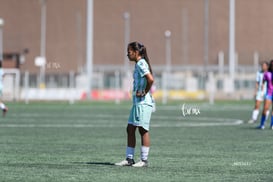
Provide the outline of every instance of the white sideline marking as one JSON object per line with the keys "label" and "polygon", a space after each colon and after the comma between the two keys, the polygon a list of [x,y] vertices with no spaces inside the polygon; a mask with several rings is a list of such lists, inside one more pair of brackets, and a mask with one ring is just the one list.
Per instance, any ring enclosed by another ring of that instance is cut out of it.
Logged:
{"label": "white sideline marking", "polygon": [[211,122],[209,123],[178,123],[174,125],[171,126],[167,125],[151,125],[151,127],[199,127],[216,126],[231,126],[243,124],[243,121],[241,120],[236,120],[232,122],[218,123],[220,122],[216,123]]}
{"label": "white sideline marking", "polygon": [[[102,125],[86,124],[0,124],[0,128],[109,128],[124,127],[120,125],[112,125],[106,124]],[[198,127],[217,126],[230,126],[239,125],[243,123],[243,121],[241,120],[237,120],[225,119],[223,118],[221,119],[227,122],[222,122],[195,123],[183,123],[182,121],[178,123],[158,124],[151,124],[151,127],[164,128],[164,127],[168,128],[173,127]]]}
{"label": "white sideline marking", "polygon": [[[194,116],[184,116],[177,114],[179,115],[162,115],[152,114],[152,120],[158,120],[158,119],[162,120],[171,121],[171,120],[178,121],[213,121],[220,122],[218,121],[224,122],[228,122],[233,121],[238,119],[228,118],[206,117]],[[107,121],[120,119],[121,120],[127,120],[129,116],[125,115],[121,115],[101,114],[92,115],[92,116],[86,114],[86,115],[80,114],[82,115],[73,115],[67,116],[67,118],[80,117],[85,119],[87,119],[82,121],[87,121],[91,119],[97,119],[97,118],[101,121]],[[48,118],[52,118],[61,117],[59,116],[54,116],[37,114],[33,113],[35,114],[26,114],[19,116],[20,120],[25,119],[26,119],[29,121],[34,121],[37,119],[35,118],[40,118],[43,116]],[[32,117],[30,118],[25,118],[27,117]],[[51,119],[47,119],[50,121],[51,121]]]}
{"label": "white sideline marking", "polygon": [[[196,107],[200,108],[201,111],[211,111],[209,110],[218,111],[223,111],[227,110],[232,111],[230,110],[234,111],[243,110],[243,111],[251,109],[252,108],[247,105],[240,106],[236,105],[227,105],[219,107],[218,107],[214,105],[209,105],[201,104],[201,105],[192,103],[194,104],[188,103],[190,104],[184,103],[187,104],[189,106]],[[177,105],[179,106],[158,106],[157,109],[160,110],[164,110],[168,111],[177,110],[178,107],[179,109],[183,106],[181,105]]]}

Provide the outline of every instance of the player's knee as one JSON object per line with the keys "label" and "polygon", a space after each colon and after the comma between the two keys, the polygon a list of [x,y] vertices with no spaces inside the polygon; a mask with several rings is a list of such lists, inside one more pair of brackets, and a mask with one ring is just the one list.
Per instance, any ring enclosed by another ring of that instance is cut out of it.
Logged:
{"label": "player's knee", "polygon": [[265,108],[263,111],[263,114],[266,115],[269,110]]}
{"label": "player's knee", "polygon": [[147,131],[147,130],[142,127],[139,127],[139,132],[141,136],[142,134],[142,136],[149,131]]}
{"label": "player's knee", "polygon": [[126,129],[127,133],[127,134],[131,134],[135,132],[135,127],[131,125],[128,125]]}

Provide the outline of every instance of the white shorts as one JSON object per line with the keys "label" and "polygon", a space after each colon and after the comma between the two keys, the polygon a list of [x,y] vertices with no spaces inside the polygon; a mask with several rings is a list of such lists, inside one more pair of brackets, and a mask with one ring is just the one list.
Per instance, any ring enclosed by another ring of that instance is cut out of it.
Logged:
{"label": "white shorts", "polygon": [[260,91],[259,90],[256,94],[256,100],[261,101],[263,101],[265,98],[265,93]]}

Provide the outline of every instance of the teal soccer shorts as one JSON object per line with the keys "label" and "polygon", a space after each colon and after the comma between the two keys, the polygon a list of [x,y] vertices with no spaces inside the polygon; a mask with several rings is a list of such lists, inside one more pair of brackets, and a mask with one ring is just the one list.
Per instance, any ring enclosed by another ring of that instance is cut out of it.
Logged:
{"label": "teal soccer shorts", "polygon": [[153,108],[152,106],[145,104],[135,104],[137,105],[133,105],[131,111],[130,110],[130,115],[128,120],[128,124],[131,124],[135,126],[142,127],[146,130],[149,131],[150,121]]}

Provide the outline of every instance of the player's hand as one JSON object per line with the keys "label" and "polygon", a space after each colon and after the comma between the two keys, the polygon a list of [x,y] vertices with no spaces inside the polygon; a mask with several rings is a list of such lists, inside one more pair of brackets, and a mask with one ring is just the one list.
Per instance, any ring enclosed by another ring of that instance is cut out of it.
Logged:
{"label": "player's hand", "polygon": [[144,97],[146,95],[145,91],[137,91],[136,93],[136,97]]}

